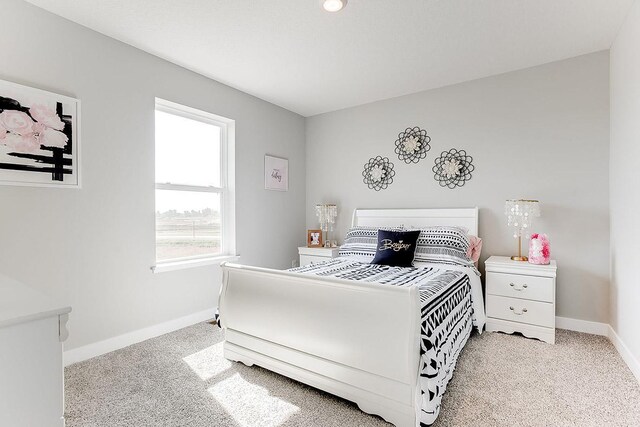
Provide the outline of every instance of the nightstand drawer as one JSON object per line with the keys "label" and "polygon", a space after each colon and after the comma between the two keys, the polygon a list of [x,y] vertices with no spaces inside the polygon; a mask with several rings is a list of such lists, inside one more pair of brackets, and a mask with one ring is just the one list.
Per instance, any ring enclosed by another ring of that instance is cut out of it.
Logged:
{"label": "nightstand drawer", "polygon": [[531,276],[503,273],[487,272],[487,294],[532,300],[553,303],[555,291],[553,278]]}
{"label": "nightstand drawer", "polygon": [[319,263],[331,260],[333,258],[329,257],[310,255],[300,255],[300,266],[303,266],[311,264]]}
{"label": "nightstand drawer", "polygon": [[555,328],[555,307],[553,303],[549,303],[525,300],[493,295],[488,295],[486,305],[486,315],[489,317],[524,323],[552,328]]}
{"label": "nightstand drawer", "polygon": [[339,247],[328,248],[322,247],[298,247],[299,258],[299,262],[300,266],[324,262],[339,256]]}

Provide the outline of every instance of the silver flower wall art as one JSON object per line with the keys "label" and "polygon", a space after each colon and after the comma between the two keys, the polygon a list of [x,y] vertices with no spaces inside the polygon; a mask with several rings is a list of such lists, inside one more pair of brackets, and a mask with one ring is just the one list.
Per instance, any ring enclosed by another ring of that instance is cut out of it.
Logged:
{"label": "silver flower wall art", "polygon": [[370,159],[364,166],[364,169],[362,173],[363,177],[363,182],[371,189],[378,191],[385,189],[393,182],[393,177],[395,176],[394,165],[387,157],[378,156]]}
{"label": "silver flower wall art", "polygon": [[473,164],[473,158],[467,154],[465,150],[458,150],[453,148],[448,151],[443,151],[439,157],[435,159],[435,164],[432,169],[436,181],[438,181],[440,186],[452,189],[463,186],[468,181],[472,178],[472,173],[475,168]]}
{"label": "silver flower wall art", "polygon": [[416,127],[406,129],[398,135],[398,138],[395,142],[395,152],[398,156],[398,158],[408,164],[418,162],[426,157],[427,153],[431,148],[430,144],[431,140],[431,137],[427,135],[427,131],[416,126]]}

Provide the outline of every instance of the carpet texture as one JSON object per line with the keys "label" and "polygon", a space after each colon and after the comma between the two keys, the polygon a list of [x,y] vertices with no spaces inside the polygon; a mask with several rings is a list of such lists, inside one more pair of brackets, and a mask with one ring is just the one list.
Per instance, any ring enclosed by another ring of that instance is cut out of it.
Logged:
{"label": "carpet texture", "polygon": [[[242,427],[311,426],[389,426],[381,418],[362,413],[354,404],[257,367],[249,367],[225,360],[221,354],[222,331],[210,324],[202,323],[71,366],[65,369],[66,391],[66,418],[68,427],[129,426]],[[555,346],[521,337],[495,333],[474,334],[461,354],[456,371],[445,395],[440,416],[435,426],[640,426],[640,386],[608,340],[603,337],[558,330]]]}

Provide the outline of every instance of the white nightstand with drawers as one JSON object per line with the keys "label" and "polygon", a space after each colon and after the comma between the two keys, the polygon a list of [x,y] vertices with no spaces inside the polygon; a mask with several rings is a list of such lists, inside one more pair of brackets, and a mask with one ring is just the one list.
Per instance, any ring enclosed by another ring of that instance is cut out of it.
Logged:
{"label": "white nightstand with drawers", "polygon": [[555,340],[556,262],[552,260],[549,265],[536,265],[520,261],[513,261],[508,257],[492,256],[485,262],[486,278],[486,313],[487,317],[486,330],[510,333],[518,332],[527,337],[534,338],[553,344]]}
{"label": "white nightstand with drawers", "polygon": [[314,247],[298,247],[299,255],[299,260],[300,266],[304,266],[309,264],[327,261],[327,260],[338,257],[339,251],[339,247],[334,248]]}

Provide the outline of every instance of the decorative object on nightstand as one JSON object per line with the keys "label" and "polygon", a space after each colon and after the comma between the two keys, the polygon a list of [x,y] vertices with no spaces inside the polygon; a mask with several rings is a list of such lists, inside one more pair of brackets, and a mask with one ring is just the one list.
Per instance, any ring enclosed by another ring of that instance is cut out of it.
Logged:
{"label": "decorative object on nightstand", "polygon": [[331,247],[330,232],[333,232],[334,226],[336,221],[337,213],[337,206],[334,204],[316,204],[315,209],[316,215],[319,221],[321,230],[325,233],[325,247]]}
{"label": "decorative object on nightstand", "polygon": [[544,265],[548,265],[550,262],[550,244],[548,236],[545,234],[541,234],[535,233],[531,235],[529,247],[529,263],[533,264]]}
{"label": "decorative object on nightstand", "polygon": [[312,248],[319,248],[323,246],[323,243],[322,230],[318,229],[313,229],[315,230],[307,230],[307,247]]}
{"label": "decorative object on nightstand", "polygon": [[486,330],[510,333],[518,332],[527,337],[540,339],[551,344],[555,343],[555,312],[556,290],[556,262],[552,259],[548,265],[536,265],[512,260],[508,257],[492,256],[485,262],[486,276],[486,313],[487,317]]}
{"label": "decorative object on nightstand", "polygon": [[513,199],[505,201],[505,214],[508,219],[508,226],[514,228],[514,232],[513,237],[518,239],[518,256],[512,256],[511,259],[515,261],[528,261],[527,257],[522,255],[522,236],[529,237],[529,235],[533,219],[533,217],[540,217],[540,210],[539,203],[537,200]]}
{"label": "decorative object on nightstand", "polygon": [[334,248],[314,247],[298,247],[299,255],[299,262],[300,266],[303,266],[315,263],[322,262],[338,257],[339,251],[339,247]]}

